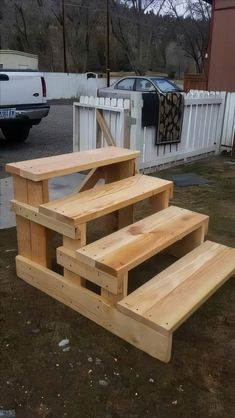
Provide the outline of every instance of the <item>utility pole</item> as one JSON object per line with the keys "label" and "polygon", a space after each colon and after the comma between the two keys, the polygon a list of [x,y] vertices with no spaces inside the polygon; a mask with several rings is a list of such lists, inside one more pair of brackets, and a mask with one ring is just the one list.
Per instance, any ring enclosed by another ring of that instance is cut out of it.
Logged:
{"label": "utility pole", "polygon": [[110,27],[109,22],[110,24],[109,13],[109,0],[106,0],[106,67],[107,83],[107,87],[111,86],[110,85],[110,35]]}
{"label": "utility pole", "polygon": [[63,48],[64,64],[64,72],[67,73],[67,65],[66,48],[66,42],[65,25],[65,9],[64,0],[62,0],[62,23],[63,39]]}

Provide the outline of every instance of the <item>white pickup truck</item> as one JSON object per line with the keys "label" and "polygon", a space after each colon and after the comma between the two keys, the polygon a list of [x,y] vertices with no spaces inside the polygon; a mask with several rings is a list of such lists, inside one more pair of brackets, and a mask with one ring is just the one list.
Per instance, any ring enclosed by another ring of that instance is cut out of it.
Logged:
{"label": "white pickup truck", "polygon": [[42,118],[48,115],[50,108],[47,104],[46,95],[46,84],[42,73],[32,70],[6,70],[0,69],[0,128],[6,140],[10,142],[22,142],[26,140],[33,125],[39,124]]}

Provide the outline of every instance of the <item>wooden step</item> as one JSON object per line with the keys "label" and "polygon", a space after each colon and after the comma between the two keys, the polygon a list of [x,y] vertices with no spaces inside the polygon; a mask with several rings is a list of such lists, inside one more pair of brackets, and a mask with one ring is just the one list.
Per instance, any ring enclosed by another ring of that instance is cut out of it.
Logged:
{"label": "wooden step", "polygon": [[39,207],[39,212],[63,221],[76,227],[78,225],[100,217],[143,200],[147,198],[155,196],[162,193],[168,193],[168,199],[172,192],[173,182],[154,177],[142,175],[137,175],[112,183],[98,186],[90,190],[79,193],[74,193],[64,198],[60,199],[44,204]]}
{"label": "wooden step", "polygon": [[235,249],[224,246],[210,241],[206,241],[201,245],[166,269],[118,303],[117,308],[122,312],[148,325],[156,330],[167,333],[171,333],[175,330],[196,310],[227,280],[235,273]]}
{"label": "wooden step", "polygon": [[39,181],[47,179],[70,174],[81,171],[88,170],[98,167],[101,167],[138,158],[140,152],[112,146],[98,149],[71,153],[60,155],[12,163],[6,164],[6,171],[13,174],[35,181]]}
{"label": "wooden step", "polygon": [[199,238],[197,233],[196,242],[194,236],[190,237],[190,242],[186,244],[192,248],[200,244],[204,239],[204,235],[207,230],[208,224],[208,216],[173,206],[171,206],[142,220],[126,227],[109,235],[76,251],[76,257],[85,264],[96,267],[100,270],[117,277],[130,270],[156,254],[164,250],[190,234],[194,234],[196,231],[200,231]]}

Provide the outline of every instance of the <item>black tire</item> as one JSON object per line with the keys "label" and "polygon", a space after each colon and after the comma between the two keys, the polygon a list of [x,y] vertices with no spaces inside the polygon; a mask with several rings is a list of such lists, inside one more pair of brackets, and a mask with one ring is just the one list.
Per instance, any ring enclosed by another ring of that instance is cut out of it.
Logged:
{"label": "black tire", "polygon": [[31,126],[32,125],[20,123],[19,124],[15,124],[7,126],[5,126],[1,128],[4,136],[6,140],[12,143],[21,143],[25,141],[28,137]]}

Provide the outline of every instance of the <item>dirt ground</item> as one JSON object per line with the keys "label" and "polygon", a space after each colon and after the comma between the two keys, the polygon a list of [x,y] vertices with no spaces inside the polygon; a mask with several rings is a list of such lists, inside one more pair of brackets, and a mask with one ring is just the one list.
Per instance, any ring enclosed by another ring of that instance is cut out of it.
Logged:
{"label": "dirt ground", "polygon": [[[14,259],[17,252],[16,231],[12,229],[0,231],[0,347],[1,351],[0,370],[0,410],[16,410],[16,418],[37,418],[41,417],[56,418],[145,418],[235,417],[234,388],[234,351],[235,347],[234,330],[235,317],[234,306],[234,281],[230,280],[183,325],[174,334],[172,359],[170,363],[164,364],[142,352],[39,291],[31,287],[16,277]],[[227,166],[225,157],[211,157],[199,162],[159,173],[163,177],[172,173],[190,172],[202,175],[209,180],[209,184],[184,188],[175,187],[173,204],[210,215],[210,225],[208,238],[234,247],[235,218],[234,213],[234,203],[235,169]],[[70,351],[63,352],[57,345],[64,338],[70,339]],[[151,265],[141,266],[141,270],[155,275],[156,260],[152,260]],[[143,206],[138,212],[145,211]]]}

